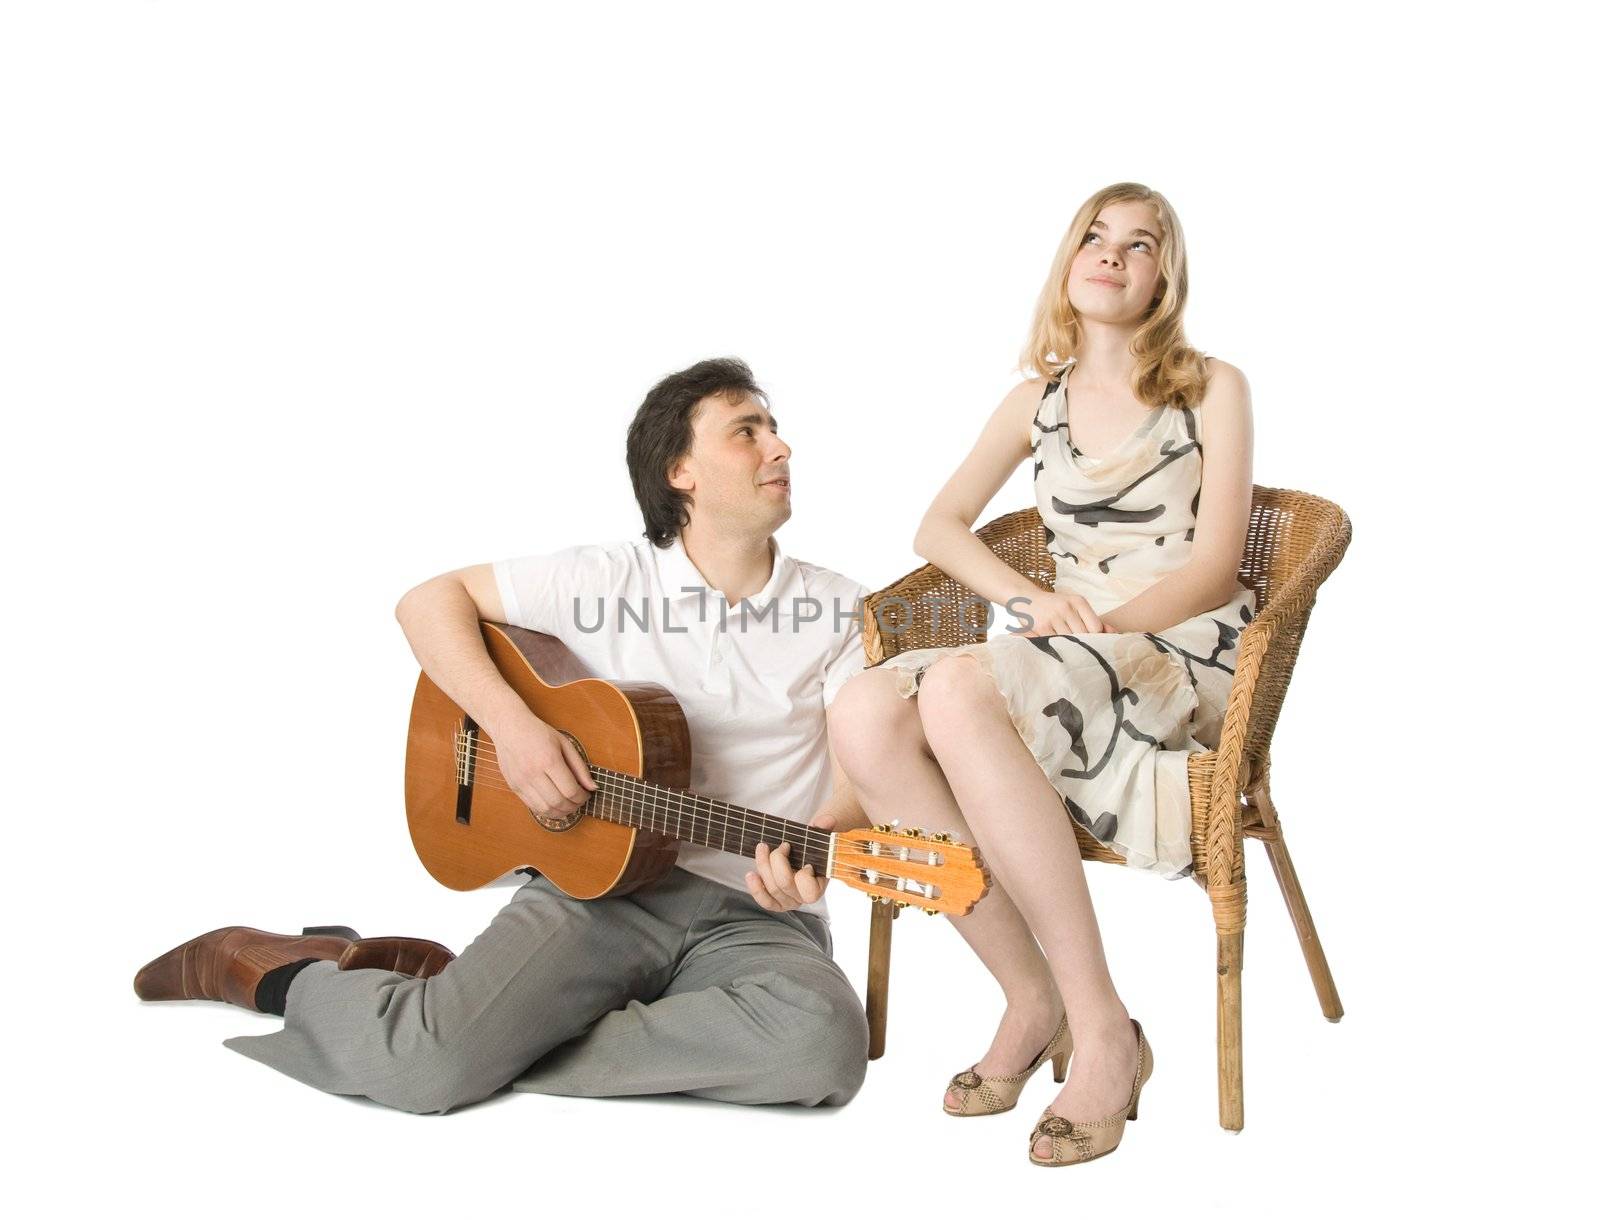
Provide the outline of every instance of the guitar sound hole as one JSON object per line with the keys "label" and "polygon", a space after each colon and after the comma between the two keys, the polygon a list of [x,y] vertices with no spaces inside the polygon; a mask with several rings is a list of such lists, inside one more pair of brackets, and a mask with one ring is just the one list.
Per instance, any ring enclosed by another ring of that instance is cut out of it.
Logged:
{"label": "guitar sound hole", "polygon": [[545,829],[556,832],[563,831],[572,827],[583,815],[584,811],[582,807],[564,818],[554,818],[544,815],[534,814],[535,820]]}

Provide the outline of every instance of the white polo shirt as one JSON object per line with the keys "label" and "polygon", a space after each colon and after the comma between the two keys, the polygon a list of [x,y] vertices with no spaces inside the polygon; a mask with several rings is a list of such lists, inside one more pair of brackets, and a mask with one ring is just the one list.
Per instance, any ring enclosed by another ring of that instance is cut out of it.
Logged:
{"label": "white polo shirt", "polygon": [[[600,678],[656,682],[673,694],[687,719],[691,743],[691,789],[701,795],[800,822],[808,821],[831,792],[824,710],[847,679],[864,667],[859,615],[866,587],[833,571],[785,556],[773,538],[773,571],[762,591],[731,607],[691,562],[680,538],[664,549],[642,538],[610,544],[576,546],[548,554],[499,561],[492,566],[507,622],[557,637]],[[754,860],[689,843],[679,843],[677,867],[747,893],[744,877]],[[826,918],[826,899],[799,908]]]}

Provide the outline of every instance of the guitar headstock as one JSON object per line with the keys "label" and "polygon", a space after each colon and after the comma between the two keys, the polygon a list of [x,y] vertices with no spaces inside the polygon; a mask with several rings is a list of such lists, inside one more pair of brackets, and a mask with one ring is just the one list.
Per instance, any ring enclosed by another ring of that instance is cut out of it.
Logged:
{"label": "guitar headstock", "polygon": [[870,895],[874,901],[919,907],[929,914],[965,915],[989,889],[989,876],[976,849],[958,842],[949,835],[910,829],[901,831],[885,824],[871,828],[836,832],[832,866],[829,875]]}

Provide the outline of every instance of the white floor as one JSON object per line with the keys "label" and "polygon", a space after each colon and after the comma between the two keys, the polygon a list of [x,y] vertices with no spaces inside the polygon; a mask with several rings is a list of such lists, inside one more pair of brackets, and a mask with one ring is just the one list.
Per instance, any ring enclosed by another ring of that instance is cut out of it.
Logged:
{"label": "white floor", "polygon": [[[361,1205],[424,1212],[437,1208],[582,1206],[699,1209],[704,1195],[721,1210],[832,1209],[938,1214],[1044,1206],[1156,1216],[1176,1206],[1257,1215],[1491,1198],[1531,1188],[1504,1155],[1506,1110],[1522,1087],[1482,1089],[1495,1065],[1487,1014],[1469,981],[1473,964],[1421,928],[1407,937],[1360,908],[1382,896],[1332,880],[1354,850],[1287,797],[1297,786],[1285,778],[1282,802],[1349,1015],[1337,1026],[1323,1020],[1258,844],[1249,846],[1254,877],[1245,974],[1246,1129],[1234,1135],[1216,1125],[1212,950],[1208,908],[1198,888],[1096,867],[1093,875],[1101,921],[1130,1010],[1145,1023],[1159,1062],[1140,1117],[1113,1158],[1054,1174],[1024,1163],[1027,1131],[1053,1091],[1045,1073],[1035,1077],[1016,1111],[980,1120],[950,1120],[937,1107],[943,1081],[983,1049],[997,998],[946,922],[908,912],[897,922],[888,1054],[872,1065],[860,1095],[845,1109],[743,1108],[685,1098],[592,1101],[507,1093],[446,1116],[414,1116],[309,1089],[220,1047],[222,1037],[275,1026],[277,1019],[205,1002],[142,1004],[130,992],[132,969],[166,944],[150,941],[157,926],[192,931],[238,917],[287,928],[297,919],[353,920],[364,932],[434,932],[459,947],[511,891],[441,892],[401,859],[387,901],[375,880],[357,878],[342,901],[256,897],[275,887],[244,883],[232,904],[176,895],[143,895],[135,878],[110,876],[83,887],[125,913],[95,933],[87,920],[73,921],[86,968],[73,974],[76,1004],[53,1000],[42,1042],[13,1061],[12,1075],[36,1086],[60,1079],[47,1055],[93,1046],[95,1058],[20,1113],[42,1181],[104,1203],[152,1191],[178,1213],[266,1214],[282,1180],[314,1215]],[[836,886],[832,898],[840,962],[864,986],[866,903]],[[402,924],[381,918],[383,907],[419,911]]]}

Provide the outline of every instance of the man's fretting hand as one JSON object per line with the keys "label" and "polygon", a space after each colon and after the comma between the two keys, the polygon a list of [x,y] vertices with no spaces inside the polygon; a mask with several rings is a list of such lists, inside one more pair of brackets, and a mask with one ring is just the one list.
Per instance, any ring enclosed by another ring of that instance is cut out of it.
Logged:
{"label": "man's fretting hand", "polygon": [[[810,863],[797,872],[790,865],[790,844],[782,843],[775,850],[762,843],[757,845],[755,857],[756,869],[746,874],[746,882],[750,892],[758,904],[768,911],[785,911],[818,901],[828,883],[828,877],[817,877]],[[808,825],[821,832],[832,832],[836,819],[829,814],[817,814]]]}

